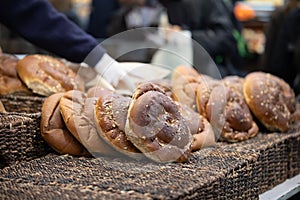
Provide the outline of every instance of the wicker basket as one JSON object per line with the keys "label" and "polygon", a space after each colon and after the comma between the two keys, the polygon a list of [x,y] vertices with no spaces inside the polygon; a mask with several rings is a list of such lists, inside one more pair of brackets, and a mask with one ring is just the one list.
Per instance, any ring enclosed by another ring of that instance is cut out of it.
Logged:
{"label": "wicker basket", "polygon": [[187,163],[175,163],[161,164],[148,161],[139,161],[107,158],[101,157],[97,158],[74,157],[67,155],[58,155],[53,153],[43,141],[39,133],[40,113],[28,114],[7,113],[0,115],[1,128],[0,137],[1,156],[6,160],[6,167],[0,170],[0,199],[24,199],[28,198],[49,199],[160,199],[257,199],[260,194],[300,172],[299,146],[300,134],[300,121],[293,125],[289,133],[260,133],[256,137],[246,141],[232,144],[219,142],[215,147],[203,149],[194,153]]}
{"label": "wicker basket", "polygon": [[227,149],[235,150],[239,152],[245,151],[248,152],[254,152],[258,156],[257,160],[253,169],[256,174],[258,179],[257,182],[258,193],[260,194],[285,181],[286,179],[296,175],[300,172],[300,163],[299,158],[300,147],[299,143],[300,137],[299,126],[300,128],[300,123],[293,126],[289,133],[261,133],[254,138],[240,143],[233,144],[219,143],[222,148]]}
{"label": "wicker basket", "polygon": [[45,99],[45,97],[35,96],[25,96],[7,95],[2,95],[1,97],[0,95],[0,100],[1,100],[7,112],[29,113],[36,113],[41,112],[42,105]]}
{"label": "wicker basket", "polygon": [[[67,155],[61,156],[50,154],[49,155],[29,162],[25,162],[5,168],[0,171],[0,196],[7,198],[26,198],[33,193],[27,192],[33,189],[38,192],[38,197],[43,199],[54,195],[56,198],[67,199],[75,194],[77,199],[93,199],[98,193],[111,192],[118,194],[118,198],[126,197],[124,195],[132,195],[130,199],[136,198],[167,199],[223,199],[227,198],[232,199],[256,199],[258,195],[255,185],[252,185],[256,175],[252,173],[251,167],[256,157],[252,154],[242,154],[235,152],[224,152],[217,148],[212,150],[206,150],[193,155],[190,162],[183,164],[174,163],[164,164],[160,164],[149,162],[126,161],[118,159],[99,158],[97,159],[72,157]],[[58,190],[53,195],[56,187]]]}
{"label": "wicker basket", "polygon": [[41,114],[39,113],[32,114],[18,113],[0,113],[0,147],[1,167],[17,163],[22,161],[26,161],[43,156],[52,151],[48,145],[44,141],[41,136],[39,127],[40,125]]}

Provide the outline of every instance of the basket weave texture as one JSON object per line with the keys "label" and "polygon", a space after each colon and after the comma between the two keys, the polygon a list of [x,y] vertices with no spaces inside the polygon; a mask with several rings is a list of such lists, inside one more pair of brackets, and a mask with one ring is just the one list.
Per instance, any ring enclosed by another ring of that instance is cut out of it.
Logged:
{"label": "basket weave texture", "polygon": [[29,113],[36,113],[41,112],[42,105],[45,99],[45,97],[35,96],[26,96],[8,95],[0,95],[0,99],[2,102],[7,112]]}
{"label": "basket weave texture", "polygon": [[[52,152],[42,139],[39,131],[40,113],[30,114],[6,113],[8,114],[0,114],[1,129],[0,136],[1,157],[6,159],[5,167],[0,170],[0,199],[24,199],[28,198],[45,199],[258,199],[258,195],[284,181],[288,178],[300,173],[300,147],[299,143],[300,137],[300,122],[295,123],[288,133],[260,133],[256,137],[249,140],[233,144],[218,142],[215,147],[203,149],[194,153],[188,163],[173,163],[161,164],[146,160],[138,161],[119,158],[109,158],[101,157],[95,158],[75,157],[68,155],[58,155]],[[9,138],[4,142],[4,138]]]}
{"label": "basket weave texture", "polygon": [[41,114],[39,113],[30,114],[22,113],[15,113],[0,113],[0,155],[1,159],[0,166],[1,167],[18,163],[18,162],[27,161],[47,155],[50,152],[52,152],[52,150],[45,142],[42,138],[40,132],[39,125],[40,127]]}

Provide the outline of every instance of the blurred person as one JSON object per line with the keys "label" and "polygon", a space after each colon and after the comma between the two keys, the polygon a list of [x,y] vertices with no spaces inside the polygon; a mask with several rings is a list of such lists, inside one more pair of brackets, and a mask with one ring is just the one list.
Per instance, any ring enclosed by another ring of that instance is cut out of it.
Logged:
{"label": "blurred person", "polygon": [[0,3],[0,22],[6,26],[11,30],[37,46],[55,54],[70,61],[79,63],[84,62],[90,66],[92,66],[96,73],[101,74],[101,76],[114,86],[116,86],[121,83],[130,90],[134,90],[134,86],[126,75],[125,71],[122,67],[122,63],[118,62],[107,54],[105,50],[100,46],[95,38],[88,34],[67,18],[64,14],[60,13],[52,6],[48,0],[2,0]]}
{"label": "blurred person", "polygon": [[108,26],[110,22],[112,16],[119,10],[120,6],[118,0],[92,0],[91,7],[91,11],[87,28],[87,32],[94,36],[94,37],[102,39],[102,38],[106,38],[109,36],[108,33]]}
{"label": "blurred person", "polygon": [[[134,28],[149,26],[152,23],[144,22],[147,20],[151,20],[151,16],[146,13],[154,9],[149,9],[157,6],[157,0],[100,0],[93,0],[91,5],[92,9],[90,15],[87,30],[87,32],[97,38],[103,39],[121,32]],[[145,15],[144,19],[140,20],[140,14],[141,12]],[[143,10],[144,11],[140,11],[141,8],[147,8]],[[132,25],[137,22],[140,24]],[[140,12],[137,15],[137,11]]]}
{"label": "blurred person", "polygon": [[109,36],[111,36],[130,29],[145,27],[157,27],[159,23],[160,15],[162,11],[162,7],[157,0],[118,0],[120,8],[111,16],[108,27],[107,31]]}
{"label": "blurred person", "polygon": [[274,51],[276,51],[275,45],[278,38],[279,33],[282,28],[283,22],[285,21],[286,17],[290,12],[292,10],[296,8],[300,1],[298,0],[288,0],[284,5],[279,7],[275,9],[271,15],[270,20],[268,23],[265,33],[266,37],[266,41],[265,48],[262,58],[262,62],[261,64],[263,69],[269,72],[272,68],[272,60],[274,56]]}
{"label": "blurred person", "polygon": [[76,13],[73,9],[73,4],[71,0],[49,0],[49,2],[53,5],[56,10],[64,14],[72,21],[78,25],[81,26],[81,23],[79,18]]}
{"label": "blurred person", "polygon": [[300,7],[297,7],[289,12],[285,18],[282,23],[282,27],[279,31],[276,41],[274,41],[274,47],[273,54],[271,60],[269,71],[270,72],[284,79],[294,89],[296,94],[299,94],[300,90],[300,62],[299,58],[300,54],[300,25],[299,27],[300,19]]}
{"label": "blurred person", "polygon": [[[236,31],[240,32],[238,24],[236,20],[234,25],[233,21],[234,17],[231,1],[228,7],[228,4],[222,0],[213,0],[209,1],[205,0],[159,0],[166,7],[170,23],[171,24],[182,29],[190,30],[194,40],[204,47],[204,48],[216,63],[222,76],[228,75],[230,74],[243,75],[247,72],[243,72],[242,67],[242,59],[239,54],[238,43],[233,34]],[[201,63],[201,60],[197,60],[197,55],[194,55],[194,64],[197,69],[197,63]]]}

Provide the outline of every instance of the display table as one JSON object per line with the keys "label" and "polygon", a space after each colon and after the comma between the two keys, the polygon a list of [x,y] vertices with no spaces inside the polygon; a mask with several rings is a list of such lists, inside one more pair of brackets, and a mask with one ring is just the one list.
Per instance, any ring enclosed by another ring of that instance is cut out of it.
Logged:
{"label": "display table", "polygon": [[[152,162],[148,160],[142,161],[129,160],[118,158],[94,158],[74,157],[67,155],[58,155],[50,151],[43,142],[38,143],[39,138],[39,127],[33,128],[34,124],[39,124],[40,114],[20,114],[13,117],[4,114],[0,115],[2,128],[0,133],[1,141],[9,134],[16,135],[14,142],[24,141],[21,145],[17,145],[14,149],[10,146],[10,150],[4,151],[1,144],[1,157],[15,159],[0,170],[0,199],[30,198],[35,199],[139,199],[258,199],[260,195],[300,173],[300,122],[295,123],[288,133],[260,133],[253,139],[243,142],[232,144],[218,142],[215,147],[203,149],[194,153],[188,163],[175,163],[161,164]],[[39,155],[33,153],[35,148]],[[34,145],[29,142],[34,141]],[[11,123],[2,123],[6,121]]]}

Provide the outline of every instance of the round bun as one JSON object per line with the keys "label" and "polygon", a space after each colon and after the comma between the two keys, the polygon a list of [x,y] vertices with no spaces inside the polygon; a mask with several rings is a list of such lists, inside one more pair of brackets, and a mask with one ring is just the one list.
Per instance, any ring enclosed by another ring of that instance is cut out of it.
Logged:
{"label": "round bun", "polygon": [[86,94],[77,90],[72,90],[65,93],[62,97],[60,101],[60,110],[63,118],[68,129],[71,133],[81,144],[85,146],[88,151],[94,155],[102,155],[111,156],[116,155],[116,152],[102,140],[99,136],[95,126],[94,119],[94,110],[97,99],[96,97],[91,98],[87,98]]}
{"label": "round bun", "polygon": [[245,79],[241,77],[233,75],[232,76],[228,76],[224,77],[222,81],[223,81],[224,85],[235,90],[241,94],[243,95],[243,90]]}
{"label": "round bun", "polygon": [[202,74],[200,75],[194,68],[185,66],[179,66],[174,69],[172,76],[172,84],[173,98],[174,100],[184,104],[196,111],[197,110],[196,101],[196,91],[199,84],[206,84],[206,82],[213,80],[211,77]]}
{"label": "round bun", "polygon": [[173,86],[172,91],[173,89],[173,99],[178,102],[182,103],[195,110],[197,109],[196,104],[196,90],[199,84],[199,80],[194,77],[190,76],[182,76],[182,77],[175,80],[174,79],[172,84]]}
{"label": "round bun", "polygon": [[[208,88],[202,85],[198,87],[197,92],[197,103],[198,107],[202,107],[200,111],[205,112],[206,117],[215,129],[220,132],[220,139],[223,141],[232,142],[236,142],[246,140],[255,136],[258,134],[258,126],[253,120],[251,113],[243,97],[240,93],[233,89],[225,86],[219,82],[211,82]],[[206,91],[204,95],[200,95],[202,91]]]}
{"label": "round bun", "polygon": [[0,54],[0,95],[14,94],[17,95],[28,95],[32,94],[31,92],[23,82],[19,79],[16,68],[17,64],[19,60],[16,56],[9,54]]}
{"label": "round bun", "polygon": [[0,99],[0,112],[6,112],[5,108],[2,103]]}
{"label": "round bun", "polygon": [[[173,96],[173,89],[172,91],[173,86],[172,85],[172,81],[169,79],[154,79],[156,80],[151,80],[151,84],[152,83],[160,87],[164,92],[165,94],[166,92],[166,95],[172,98],[173,98],[174,94]],[[147,82],[149,82],[148,80]]]}
{"label": "round bun", "polygon": [[211,80],[213,81],[206,82],[202,84],[198,85],[198,86],[196,90],[196,104],[198,112],[203,116],[208,119],[207,105],[209,101],[211,93],[214,87],[221,85],[223,84],[218,80]]}
{"label": "round bun", "polygon": [[74,73],[69,67],[59,60],[53,57],[45,55],[40,55],[36,54],[34,55],[29,55],[20,60],[17,64],[17,71],[19,76],[22,80],[33,92],[44,96],[48,96],[54,93],[65,92],[71,90],[77,90],[84,91],[84,83],[81,78]]}
{"label": "round bun", "polygon": [[135,158],[142,158],[142,154],[131,142],[127,137],[125,133],[125,126],[126,122],[129,103],[131,98],[127,97],[117,94],[112,94],[108,92],[106,95],[104,94],[99,97],[96,104],[95,115],[95,121],[98,132],[101,138],[105,141],[112,147],[119,152],[130,157]]}
{"label": "round bun", "polygon": [[279,131],[286,132],[289,127],[291,114],[296,111],[296,102],[295,95],[293,91],[287,83],[283,80],[275,76],[268,73],[260,72],[252,72],[245,77],[244,90],[244,96],[249,107],[256,117],[268,130],[273,131]]}
{"label": "round bun", "polygon": [[157,162],[184,162],[188,160],[191,152],[191,146],[193,139],[191,133],[178,109],[178,107],[173,100],[164,93],[157,85],[150,83],[143,83],[138,86],[131,100],[128,112],[128,115],[125,128],[125,132],[128,138],[139,150],[143,152],[145,156]]}
{"label": "round bun", "polygon": [[177,66],[174,70],[172,74],[172,80],[177,80],[177,79],[182,77],[183,76],[189,76],[198,78],[200,75],[195,69],[189,66],[181,65],[179,66]]}
{"label": "round bun", "polygon": [[60,109],[59,104],[60,100],[64,93],[58,93],[50,96],[46,98],[43,104],[42,108],[41,127],[40,125],[41,130],[41,134],[44,140],[57,152],[63,154],[68,154],[76,156],[81,156],[90,155],[87,151],[76,139],[69,131],[65,125],[60,113]]}
{"label": "round bun", "polygon": [[179,103],[178,106],[179,106],[179,110],[181,113],[183,117],[193,136],[192,149],[192,151],[196,151],[206,147],[212,146],[216,144],[214,132],[211,125],[206,118],[201,115],[187,106],[183,104]]}

